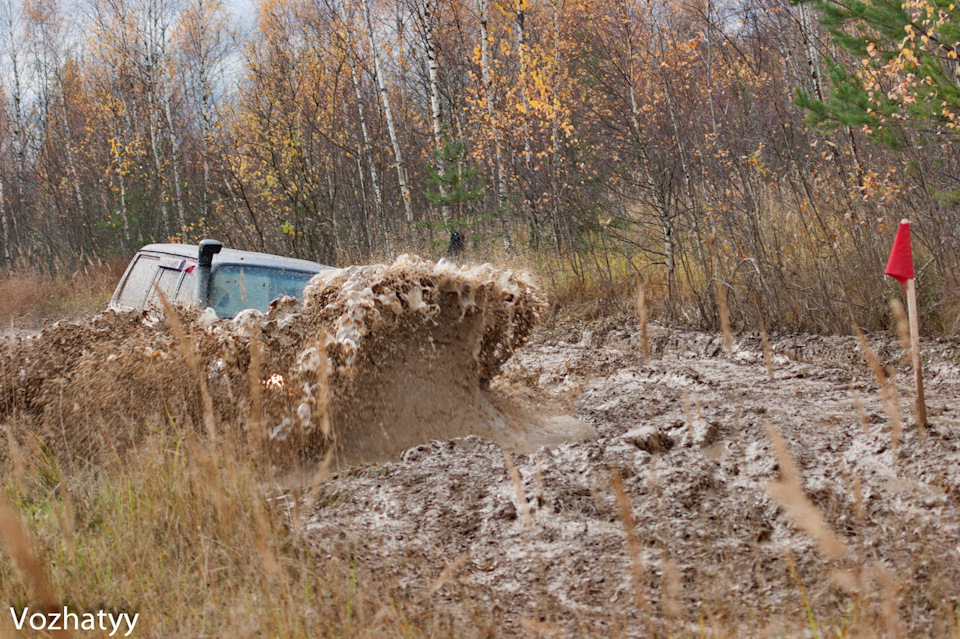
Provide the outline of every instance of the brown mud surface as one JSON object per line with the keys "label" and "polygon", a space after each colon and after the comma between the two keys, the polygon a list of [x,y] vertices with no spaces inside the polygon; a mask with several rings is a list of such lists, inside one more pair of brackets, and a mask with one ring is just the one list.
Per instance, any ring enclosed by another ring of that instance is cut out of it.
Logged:
{"label": "brown mud surface", "polygon": [[[906,431],[898,451],[891,448],[891,430],[872,378],[853,338],[799,336],[773,340],[775,381],[769,383],[758,338],[738,339],[732,359],[726,356],[720,336],[660,329],[651,336],[653,357],[644,364],[639,329],[629,317],[589,325],[560,324],[538,330],[529,344],[515,354],[491,386],[501,403],[511,403],[541,431],[550,412],[574,425],[564,432],[575,437],[583,423],[595,432],[593,439],[539,448],[534,434],[522,454],[522,433],[506,448],[479,437],[430,442],[405,451],[400,461],[351,468],[326,484],[316,504],[300,504],[306,537],[317,550],[348,549],[362,566],[396,576],[399,584],[459,615],[481,634],[543,636],[700,636],[703,628],[731,636],[809,636],[806,596],[815,620],[854,636],[952,636],[960,585],[960,345],[930,340],[925,346],[930,433],[922,439],[911,426],[908,370],[897,376]],[[829,560],[812,539],[793,526],[764,486],[780,473],[764,424],[766,420],[782,433],[799,467],[804,491],[848,549],[844,558]],[[610,481],[614,468],[622,478],[634,522],[636,562],[632,564],[624,520]],[[871,343],[892,369],[899,366],[896,342],[877,338]],[[864,421],[858,415],[852,392],[863,406]]]}
{"label": "brown mud surface", "polygon": [[[890,422],[854,338],[798,336],[773,340],[775,381],[768,381],[759,339],[742,337],[729,358],[719,336],[662,328],[651,334],[652,358],[645,363],[639,329],[628,316],[591,323],[558,322],[533,331],[544,302],[528,276],[485,266],[468,269],[403,257],[395,263],[325,273],[309,286],[303,306],[284,300],[265,315],[247,312],[229,322],[178,309],[179,323],[164,323],[159,313],[105,313],[80,322],[51,324],[37,335],[18,334],[0,343],[0,424],[9,429],[0,443],[41,441],[53,454],[94,464],[109,463],[154,431],[181,435],[185,424],[214,438],[237,436],[269,449],[285,481],[269,493],[287,506],[292,524],[315,551],[354,558],[356,568],[390,575],[412,599],[462,618],[462,634],[496,636],[808,636],[810,616],[844,636],[948,636],[957,625],[960,568],[960,344],[948,341],[925,341],[930,432],[922,438],[911,425],[909,371],[901,366],[896,341],[877,337],[870,343],[896,378],[904,420],[902,443],[892,447]],[[830,560],[816,540],[796,528],[767,487],[783,475],[766,429],[768,423],[783,435],[799,469],[803,493],[845,545],[843,554]],[[290,483],[313,475],[316,463],[332,450],[337,463],[317,494]]]}

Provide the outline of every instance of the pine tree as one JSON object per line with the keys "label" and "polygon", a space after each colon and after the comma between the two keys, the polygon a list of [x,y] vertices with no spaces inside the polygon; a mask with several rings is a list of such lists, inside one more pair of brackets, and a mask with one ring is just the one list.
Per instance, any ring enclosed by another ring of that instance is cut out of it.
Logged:
{"label": "pine tree", "polygon": [[[450,222],[460,225],[462,216],[462,205],[482,197],[485,191],[486,183],[476,167],[464,165],[462,161],[466,147],[462,142],[454,141],[444,131],[443,144],[434,151],[435,162],[426,166],[429,176],[426,183],[438,187],[436,191],[428,189],[425,196],[436,206],[454,208],[457,212],[457,219]],[[446,170],[441,174],[434,166],[446,166]]]}
{"label": "pine tree", "polygon": [[958,49],[960,45],[960,8],[950,0],[876,0],[836,2],[824,0],[800,0],[810,4],[822,12],[821,24],[827,29],[832,42],[850,56],[844,60],[826,58],[827,71],[833,88],[820,100],[798,89],[795,104],[811,112],[807,121],[824,129],[843,127],[857,128],[893,150],[899,150],[910,141],[922,145],[937,134],[957,134],[960,105],[960,78],[958,74]]}

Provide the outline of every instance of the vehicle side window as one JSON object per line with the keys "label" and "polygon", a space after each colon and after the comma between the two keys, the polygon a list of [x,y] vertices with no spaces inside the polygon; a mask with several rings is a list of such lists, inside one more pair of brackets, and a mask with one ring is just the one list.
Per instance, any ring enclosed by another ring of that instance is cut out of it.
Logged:
{"label": "vehicle side window", "polygon": [[143,308],[159,265],[159,257],[147,254],[140,254],[127,277],[118,299],[120,305],[139,309]]}
{"label": "vehicle side window", "polygon": [[195,262],[191,262],[185,271],[180,286],[174,299],[178,303],[189,303],[194,301],[196,294],[196,283],[195,274],[196,266]]}
{"label": "vehicle side window", "polygon": [[156,286],[150,286],[149,304],[160,304],[159,297],[156,292],[157,290],[161,291],[169,302],[173,304],[183,273],[182,271],[166,267],[161,263],[159,270],[159,274],[155,282]]}
{"label": "vehicle side window", "polygon": [[242,310],[251,308],[267,312],[272,301],[284,295],[301,298],[305,287],[314,274],[309,272],[289,271],[285,269],[255,266],[230,265],[222,265],[214,271],[211,285],[210,302],[218,317],[234,317]]}

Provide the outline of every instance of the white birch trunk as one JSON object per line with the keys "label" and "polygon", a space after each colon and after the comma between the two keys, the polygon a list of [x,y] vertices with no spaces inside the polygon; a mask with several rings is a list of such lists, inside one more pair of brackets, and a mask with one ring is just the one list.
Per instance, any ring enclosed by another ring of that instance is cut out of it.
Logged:
{"label": "white birch trunk", "polygon": [[168,133],[168,138],[171,146],[172,166],[174,185],[175,204],[177,208],[181,242],[186,242],[186,229],[185,213],[181,189],[179,162],[179,155],[180,149],[179,138],[176,133],[171,112],[169,95],[164,87],[163,90],[163,101]]}
{"label": "white birch trunk", "polygon": [[824,97],[819,61],[819,57],[813,41],[812,27],[808,12],[806,5],[800,3],[799,9],[801,32],[804,43],[804,48],[811,82],[818,100],[822,102]]}
{"label": "white birch trunk", "polygon": [[715,137],[717,132],[717,121],[713,94],[712,71],[713,18],[713,0],[706,0],[706,19],[707,23],[706,34],[706,52],[705,59],[708,101],[711,117],[711,130]]}
{"label": "white birch trunk", "polygon": [[[529,176],[532,169],[532,150],[530,139],[529,112],[531,108],[527,87],[526,38],[525,21],[526,15],[522,0],[514,0],[517,55],[519,64],[519,79],[521,91],[523,108],[522,120],[523,124],[524,158],[524,166]],[[524,217],[531,234],[531,241],[539,247],[542,240],[542,236],[539,219],[535,212],[530,193],[524,191],[522,203]]]}
{"label": "white birch trunk", "polygon": [[413,224],[414,220],[411,197],[407,181],[407,175],[392,113],[389,96],[386,85],[378,51],[378,45],[375,39],[370,9],[368,0],[361,0],[369,43],[374,64],[375,77],[388,128],[389,135],[395,156],[397,175],[403,201],[410,239],[415,240]]}
{"label": "white birch trunk", "polygon": [[60,87],[60,99],[61,113],[64,125],[65,141],[65,148],[69,169],[73,179],[73,186],[80,216],[81,219],[85,219],[85,210],[84,201],[80,184],[78,168],[75,160],[72,133],[69,121],[69,116],[66,104],[65,86],[62,80],[62,76],[58,69],[56,73]]}
{"label": "white birch trunk", "polygon": [[[636,99],[636,92],[633,65],[631,61],[628,79],[629,85],[628,89],[631,109],[630,122],[638,159],[643,173],[643,178],[654,203],[654,207],[662,229],[664,248],[664,260],[667,271],[668,285],[668,312],[672,316],[674,312],[673,306],[674,294],[674,273],[675,269],[673,227],[668,203],[655,183],[652,163],[646,146],[645,133],[641,125],[639,106]],[[632,34],[628,29],[627,36],[627,52],[629,60],[633,61],[633,45]]]}
{"label": "white birch trunk", "polygon": [[375,207],[377,218],[388,252],[393,253],[393,242],[387,224],[383,203],[382,189],[380,184],[379,173],[374,159],[362,101],[362,95],[358,76],[354,67],[351,68],[356,97],[358,113],[360,121],[363,146],[363,153],[366,159],[374,193]]}
{"label": "white birch trunk", "polygon": [[147,99],[150,140],[155,169],[160,185],[161,215],[163,231],[167,238],[171,238],[171,230],[168,206],[167,180],[164,174],[166,159],[162,150],[161,113],[162,106],[159,99],[159,76],[160,72],[159,31],[161,31],[159,11],[156,5],[156,0],[150,0],[147,5],[145,30],[143,34],[145,59],[143,72],[147,88]]}
{"label": "white birch trunk", "polygon": [[13,0],[5,0],[3,9],[5,16],[5,33],[10,61],[10,69],[13,81],[10,90],[13,107],[13,140],[16,159],[16,187],[19,206],[24,207],[23,187],[25,172],[27,144],[27,126],[24,110],[23,69],[20,59],[21,48],[25,43],[25,38],[18,28],[19,21],[15,15],[15,9]]}
{"label": "white birch trunk", "polygon": [[509,252],[512,248],[512,244],[509,226],[506,215],[507,188],[502,155],[499,125],[499,115],[495,108],[492,79],[489,40],[489,0],[477,0],[478,12],[480,25],[481,77],[483,85],[487,113],[491,126],[494,150],[496,181],[496,203],[504,237],[504,249]]}
{"label": "white birch trunk", "polygon": [[348,60],[356,101],[362,136],[362,149],[370,173],[375,202],[376,216],[388,251],[392,256],[393,250],[393,243],[387,226],[379,175],[373,156],[371,143],[366,121],[360,80],[351,40],[349,29],[346,30],[347,45],[349,52]]}
{"label": "white birch trunk", "polygon": [[116,164],[120,193],[120,211],[123,225],[124,239],[124,248],[128,247],[131,239],[130,232],[129,218],[127,209],[124,170],[122,157],[120,151],[121,146],[119,133],[114,140],[113,146],[114,152],[114,160]]}
{"label": "white birch trunk", "polygon": [[151,95],[148,99],[149,111],[149,129],[151,152],[157,177],[160,183],[161,217],[162,227],[165,235],[165,239],[170,237],[170,228],[169,213],[167,205],[167,190],[166,181],[163,174],[163,167],[165,160],[161,157],[162,153],[160,138],[158,130],[159,124],[155,106],[155,101]]}
{"label": "white birch trunk", "polygon": [[357,173],[359,180],[359,185],[361,197],[361,211],[363,222],[364,239],[365,245],[358,254],[369,254],[370,249],[375,244],[371,229],[370,218],[368,211],[368,201],[366,182],[363,163],[364,161],[364,153],[361,140],[357,140],[356,145],[357,149],[356,162]]}
{"label": "white birch trunk", "polygon": [[515,0],[515,16],[518,57],[520,73],[521,90],[524,108],[523,118],[524,128],[524,135],[525,163],[528,170],[530,169],[532,154],[529,129],[529,116],[530,104],[526,86],[527,81],[525,11],[522,5],[523,0]]}
{"label": "white birch trunk", "polygon": [[448,194],[448,188],[445,180],[447,171],[446,160],[443,156],[443,139],[439,84],[439,68],[435,43],[435,22],[433,0],[426,0],[422,5],[421,19],[423,29],[425,51],[427,56],[430,90],[431,114],[433,133],[436,151],[438,155],[436,159],[436,169],[439,179],[438,187],[441,198],[441,216],[448,231],[452,230],[450,226],[451,217],[450,208],[446,201]]}
{"label": "white birch trunk", "polygon": [[10,243],[10,233],[8,217],[5,199],[5,186],[1,175],[0,178],[0,222],[2,222],[3,245],[4,267],[9,270],[11,258]]}

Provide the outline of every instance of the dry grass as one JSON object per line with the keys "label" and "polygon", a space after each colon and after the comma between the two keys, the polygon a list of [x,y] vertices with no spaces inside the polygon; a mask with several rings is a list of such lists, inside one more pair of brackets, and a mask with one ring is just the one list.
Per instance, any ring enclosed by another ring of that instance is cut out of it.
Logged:
{"label": "dry grass", "polygon": [[716,289],[720,323],[724,341],[725,349],[728,357],[733,357],[733,345],[729,311],[727,303],[727,294],[725,284],[718,282]]}
{"label": "dry grass", "polygon": [[775,376],[772,351],[768,335],[767,335],[765,323],[761,320],[759,328],[760,332],[761,343],[763,348],[763,357],[768,377],[768,381],[772,383],[775,381]]}
{"label": "dry grass", "polygon": [[643,354],[644,358],[644,363],[648,363],[650,359],[649,331],[647,315],[646,294],[646,286],[645,282],[641,281],[637,288],[636,297],[636,311],[638,319],[640,323]]}
{"label": "dry grass", "polygon": [[890,380],[879,359],[867,342],[865,335],[859,327],[853,326],[861,348],[871,370],[880,388],[880,396],[885,410],[891,423],[891,445],[895,450],[899,445],[902,439],[903,426],[899,403],[899,394],[895,385]]}
{"label": "dry grass", "polygon": [[[215,458],[210,441],[196,437],[197,427],[179,426],[174,433],[155,433],[110,470],[60,463],[39,444],[19,451],[18,465],[2,464],[0,510],[0,600],[52,609],[68,604],[75,611],[95,611],[105,604],[112,609],[142,612],[137,636],[170,637],[223,636],[449,636],[452,620],[436,611],[427,611],[422,600],[398,596],[398,587],[388,576],[372,574],[348,553],[317,555],[297,540],[283,501],[259,463],[250,454],[237,454],[236,446],[224,446]],[[73,424],[82,428],[103,428],[87,424]]]}
{"label": "dry grass", "polygon": [[75,316],[102,309],[106,306],[126,266],[126,262],[122,260],[91,260],[78,269],[57,269],[56,274],[45,274],[31,269],[0,274],[0,327],[33,328],[48,320]]}
{"label": "dry grass", "polygon": [[[52,395],[38,404],[55,407],[48,432],[35,430],[36,424],[12,395],[0,420],[0,486],[11,502],[0,501],[0,600],[50,608],[66,605],[79,612],[102,608],[143,613],[139,636],[452,636],[454,618],[430,605],[430,597],[452,580],[466,559],[453,562],[432,588],[415,593],[404,592],[396,582],[359,562],[347,544],[317,553],[303,542],[300,495],[285,493],[278,487],[291,468],[276,469],[276,453],[255,435],[271,412],[261,386],[276,365],[277,353],[264,347],[271,336],[260,329],[249,337],[249,366],[232,357],[226,366],[237,379],[232,385],[207,386],[212,353],[204,351],[203,332],[192,313],[170,308],[165,302],[167,323],[143,333],[139,315],[100,318],[111,325],[94,340],[91,327],[66,326],[24,347],[41,344],[31,360],[67,360],[66,351],[42,351],[43,345],[77,346],[80,363],[89,366],[64,387],[75,391],[83,378],[91,405],[129,403],[134,410],[124,419],[111,419],[94,411],[64,410],[63,378],[42,374],[38,387],[53,379]],[[315,367],[304,356],[289,364],[302,371],[302,379],[284,369],[287,383],[301,389],[308,380],[312,399],[295,410],[312,414],[320,433],[331,437],[331,383],[325,330],[311,323],[300,337],[304,345],[318,344]],[[327,447],[306,498],[314,501],[331,466],[333,447]],[[127,359],[147,341],[154,345],[146,356],[111,377],[109,363]],[[0,391],[23,382],[12,366],[0,367]],[[145,418],[145,403],[166,410],[164,423]],[[140,431],[130,445],[117,447],[128,430]],[[272,402],[290,403],[285,393],[272,392]],[[490,339],[496,331],[478,330],[478,338]],[[219,342],[213,352],[226,358]],[[250,387],[249,399],[236,395]],[[290,345],[280,356],[292,357]]]}
{"label": "dry grass", "polygon": [[781,479],[767,483],[767,489],[784,509],[789,519],[799,528],[815,539],[826,556],[831,559],[841,559],[848,553],[847,547],[828,526],[817,508],[804,493],[799,472],[782,436],[768,421],[765,426],[768,437],[772,443],[779,466]]}
{"label": "dry grass", "polygon": [[642,547],[636,533],[636,524],[629,498],[624,489],[620,473],[615,467],[611,472],[610,480],[616,501],[618,516],[623,526],[626,537],[626,547],[630,560],[631,574],[637,607],[647,609],[647,600],[644,590],[644,581],[645,571],[642,558]]}

